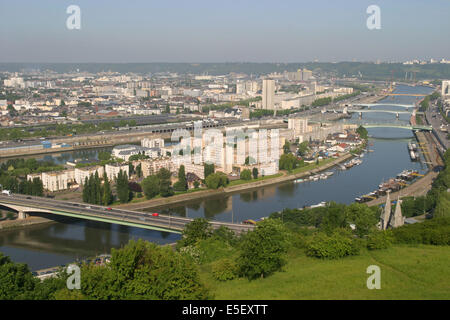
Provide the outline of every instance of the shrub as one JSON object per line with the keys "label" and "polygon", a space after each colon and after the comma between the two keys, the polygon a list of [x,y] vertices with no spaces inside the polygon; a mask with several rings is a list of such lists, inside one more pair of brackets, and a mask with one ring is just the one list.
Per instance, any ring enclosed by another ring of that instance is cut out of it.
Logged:
{"label": "shrub", "polygon": [[235,262],[230,259],[226,258],[227,259],[222,259],[215,262],[212,266],[212,271],[213,277],[217,280],[221,281],[225,281],[232,280],[236,278],[238,273],[238,268]]}
{"label": "shrub", "polygon": [[385,249],[391,246],[393,241],[391,234],[385,231],[374,231],[368,234],[366,245],[369,250]]}
{"label": "shrub", "polygon": [[197,218],[187,224],[182,232],[183,238],[177,242],[177,247],[180,248],[184,246],[195,245],[197,241],[206,239],[212,236],[212,229],[209,223],[206,219],[202,218]]}
{"label": "shrub", "polygon": [[308,256],[326,259],[336,259],[348,256],[354,255],[358,255],[360,250],[360,242],[354,238],[346,232],[335,232],[330,236],[324,233],[320,232],[312,237],[308,242],[306,246],[306,253]]}
{"label": "shrub", "polygon": [[248,169],[244,169],[240,174],[240,179],[245,180],[251,180],[252,174],[250,170]]}
{"label": "shrub", "polygon": [[196,263],[200,263],[201,257],[201,253],[199,249],[195,246],[191,245],[187,246],[185,246],[179,249],[179,253],[190,258]]}
{"label": "shrub", "polygon": [[200,255],[198,263],[207,263],[218,260],[222,258],[229,257],[232,253],[232,247],[228,243],[212,238],[207,238],[209,239],[198,241],[197,246]]}
{"label": "shrub", "polygon": [[260,277],[265,277],[281,269],[286,262],[286,254],[289,243],[288,241],[289,231],[285,228],[280,220],[276,219],[265,219],[257,224],[257,228],[244,235],[241,244],[241,252],[238,260],[239,271],[241,275],[251,280]]}
{"label": "shrub", "polygon": [[410,225],[406,225],[392,230],[395,243],[412,244],[420,244],[443,245],[450,245],[450,217],[444,217],[442,218],[436,218],[420,223]]}

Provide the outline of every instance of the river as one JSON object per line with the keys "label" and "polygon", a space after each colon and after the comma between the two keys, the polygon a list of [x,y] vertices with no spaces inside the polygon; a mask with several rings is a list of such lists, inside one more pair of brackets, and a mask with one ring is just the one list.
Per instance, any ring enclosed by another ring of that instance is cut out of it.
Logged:
{"label": "river", "polygon": [[[335,174],[326,180],[300,183],[289,182],[273,186],[269,186],[248,192],[242,192],[226,196],[191,201],[182,205],[160,208],[159,212],[191,217],[205,217],[209,219],[238,222],[247,219],[258,219],[285,208],[303,207],[325,201],[333,201],[349,204],[356,197],[375,190],[382,181],[395,176],[404,169],[415,169],[422,173],[426,171],[426,166],[420,162],[412,162],[407,151],[407,142],[414,138],[411,131],[393,128],[373,128],[369,130],[369,148],[375,152],[365,153],[362,164],[345,171],[334,169]],[[121,247],[131,239],[142,239],[158,243],[170,243],[179,239],[179,235],[128,227],[74,219],[20,229],[0,232],[0,251],[9,256],[15,261],[26,263],[34,270],[68,263],[76,259],[108,252],[113,248]],[[364,113],[363,122],[387,122],[408,123],[409,115],[401,114],[397,120],[394,113]],[[389,104],[410,104],[415,102],[415,97],[398,96],[387,98],[379,102],[384,105],[372,107],[374,109],[405,110]],[[395,93],[430,93],[433,89],[425,87],[417,87],[397,86]],[[70,159],[81,158],[82,154],[67,153],[63,154]],[[91,150],[93,154],[83,154],[89,158],[95,158],[97,151]],[[357,121],[359,116],[355,114],[349,121]]]}

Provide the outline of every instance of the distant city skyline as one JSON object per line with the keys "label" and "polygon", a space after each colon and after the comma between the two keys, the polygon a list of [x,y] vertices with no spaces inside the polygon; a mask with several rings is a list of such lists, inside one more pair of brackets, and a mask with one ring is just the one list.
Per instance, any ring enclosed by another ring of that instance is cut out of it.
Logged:
{"label": "distant city skyline", "polygon": [[[0,62],[73,63],[109,63],[162,62],[209,63],[232,62],[288,62],[390,61],[398,62],[416,59],[422,60],[450,58],[450,21],[448,17],[450,10],[450,0],[422,1],[418,0],[376,1],[359,0],[337,1],[330,0],[306,1],[287,0],[278,2],[263,0],[218,2],[201,0],[195,1],[170,0],[166,1],[149,1],[139,0],[128,2],[99,0],[95,1],[80,0],[62,1],[41,0],[33,1],[18,0],[0,2]],[[81,30],[69,30],[65,24],[69,16],[65,11],[72,4],[81,8]],[[370,15],[366,11],[370,5],[378,5],[381,11],[381,30],[369,30],[365,23]]]}

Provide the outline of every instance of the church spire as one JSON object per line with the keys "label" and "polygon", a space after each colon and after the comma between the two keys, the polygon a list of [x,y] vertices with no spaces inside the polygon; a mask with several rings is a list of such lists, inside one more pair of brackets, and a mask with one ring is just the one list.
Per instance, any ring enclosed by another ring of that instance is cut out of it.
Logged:
{"label": "church spire", "polygon": [[401,198],[398,198],[394,214],[391,220],[390,225],[393,228],[399,227],[403,225],[404,223],[404,218],[402,215],[401,206],[402,200],[399,199]]}
{"label": "church spire", "polygon": [[390,190],[387,190],[387,194],[385,207],[381,214],[380,221],[380,226],[381,230],[386,230],[388,226],[390,215],[391,217],[391,205],[390,194]]}

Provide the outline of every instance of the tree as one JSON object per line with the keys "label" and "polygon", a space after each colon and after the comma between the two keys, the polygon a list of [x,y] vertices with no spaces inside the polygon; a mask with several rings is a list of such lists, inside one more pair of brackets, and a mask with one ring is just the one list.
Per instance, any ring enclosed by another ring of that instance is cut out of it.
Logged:
{"label": "tree", "polygon": [[109,152],[104,151],[100,151],[98,154],[98,159],[101,161],[106,161],[111,159],[111,153]]}
{"label": "tree", "polygon": [[120,170],[117,177],[116,182],[117,195],[121,203],[128,203],[131,198],[131,192],[129,188],[129,184],[128,177],[127,173]]}
{"label": "tree", "polygon": [[444,191],[439,194],[433,214],[433,217],[446,217],[450,216],[450,193],[445,191]]}
{"label": "tree", "polygon": [[174,189],[177,191],[186,191],[187,189],[187,182],[186,178],[185,169],[184,165],[181,165],[178,172],[178,180],[174,185]]}
{"label": "tree", "polygon": [[368,137],[368,133],[367,129],[360,125],[357,129],[356,131],[362,139],[367,139]]}
{"label": "tree", "polygon": [[34,278],[26,264],[12,262],[9,257],[5,256],[0,251],[0,300],[33,299],[33,292],[39,281],[38,279]]}
{"label": "tree", "polygon": [[104,185],[103,183],[102,201],[103,205],[107,206],[108,205],[112,203],[113,197],[109,180],[106,174],[106,172],[105,171],[103,177]]}
{"label": "tree", "polygon": [[254,164],[256,163],[255,159],[253,157],[247,156],[245,159],[245,165],[249,165]]}
{"label": "tree", "polygon": [[172,300],[191,299],[195,300],[208,298],[208,292],[200,280],[197,268],[186,256],[182,255],[168,247],[164,247],[141,240],[129,242],[124,248],[111,250],[112,257],[110,263],[105,267],[99,267],[92,264],[83,266],[81,272],[83,279],[81,283],[81,293],[89,299],[100,299],[104,300],[129,299]]}
{"label": "tree", "polygon": [[217,172],[217,173],[210,174],[206,179],[206,181],[205,181],[208,188],[212,189],[216,189],[220,187],[224,187],[228,184],[228,180],[226,175],[225,174],[221,172]]}
{"label": "tree", "polygon": [[282,170],[286,170],[291,171],[297,167],[299,166],[300,162],[292,153],[287,153],[289,154],[284,154],[280,156],[279,165],[279,169]]}
{"label": "tree", "polygon": [[204,166],[204,173],[205,179],[211,174],[213,174],[215,170],[214,164],[212,162],[211,164],[205,163]]}
{"label": "tree", "polygon": [[160,182],[159,178],[155,175],[151,175],[144,179],[141,184],[142,188],[147,199],[150,199],[154,197],[160,193]]}
{"label": "tree", "polygon": [[303,141],[305,142],[300,143],[298,147],[298,152],[300,156],[304,156],[308,151],[309,149],[309,145],[308,141]]}
{"label": "tree", "polygon": [[89,197],[90,193],[88,179],[86,176],[84,182],[83,187],[83,191],[82,196],[83,202],[88,203],[89,203]]}
{"label": "tree", "polygon": [[102,204],[102,198],[103,198],[101,182],[99,176],[98,171],[96,171],[94,176],[95,194],[94,203],[99,205]]}
{"label": "tree", "polygon": [[286,154],[290,153],[290,144],[288,140],[286,140],[284,145],[283,146],[283,150],[284,154]]}
{"label": "tree", "polygon": [[204,240],[212,236],[213,232],[211,226],[207,220],[203,218],[197,218],[187,224],[186,224],[182,232],[182,238],[177,245],[177,247],[181,247],[188,246],[196,244],[200,240]]}
{"label": "tree", "polygon": [[255,166],[252,171],[253,178],[256,179],[258,178],[258,170]]}
{"label": "tree", "polygon": [[171,196],[174,194],[173,189],[171,186],[171,172],[165,168],[161,168],[158,173],[157,175],[159,179],[160,183],[159,188],[161,196],[166,197]]}
{"label": "tree", "polygon": [[377,224],[378,220],[378,212],[370,208],[366,204],[353,203],[345,208],[345,214],[347,222],[354,224],[356,228],[355,231],[356,234],[361,237],[368,234],[371,229]]}
{"label": "tree", "polygon": [[43,184],[41,179],[37,177],[35,178],[33,178],[31,188],[31,193],[27,193],[36,196],[43,196]]}
{"label": "tree", "polygon": [[141,178],[143,176],[142,167],[141,163],[138,163],[140,164],[136,166],[136,174],[138,178]]}
{"label": "tree", "polygon": [[245,235],[242,241],[241,248],[241,252],[238,258],[238,265],[241,275],[250,279],[254,279],[260,277],[265,277],[279,270],[285,264],[286,260],[285,256],[287,251],[288,244],[287,239],[287,231],[280,220],[276,219],[266,219],[258,223],[257,228]]}
{"label": "tree", "polygon": [[251,180],[252,174],[250,170],[248,169],[244,169],[240,174],[240,179],[245,180]]}

